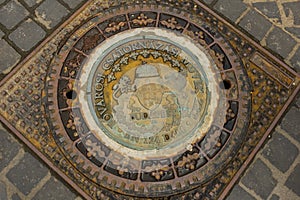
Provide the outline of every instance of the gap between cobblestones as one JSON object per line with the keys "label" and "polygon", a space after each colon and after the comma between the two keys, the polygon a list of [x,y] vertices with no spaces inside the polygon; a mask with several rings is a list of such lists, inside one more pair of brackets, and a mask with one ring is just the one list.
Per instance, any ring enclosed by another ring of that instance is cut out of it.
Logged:
{"label": "gap between cobblestones", "polygon": [[[294,161],[289,167],[289,168],[286,172],[282,172],[278,169],[266,158],[262,155],[262,151],[263,151],[275,132],[276,131],[277,133],[282,135],[289,140],[292,144],[296,146],[300,153],[300,145],[298,141],[297,141],[292,137],[285,131],[279,127],[278,125],[270,136],[268,141],[264,144],[262,149],[257,154],[252,162],[252,164],[256,162],[258,160],[260,160],[271,170],[273,178],[278,182],[269,195],[267,199],[271,199],[272,195],[275,194],[279,196],[281,200],[293,200],[300,199],[300,197],[291,190],[285,184],[287,180],[294,170],[296,166],[300,163],[300,154],[298,154]],[[238,185],[247,192],[251,195],[258,200],[265,200],[257,194],[255,190],[251,189],[246,186],[240,181],[239,181]],[[250,169],[250,168],[245,171],[244,175],[240,178],[241,179],[245,176]]]}
{"label": "gap between cobblestones", "polygon": [[[300,161],[300,153],[296,158],[293,163],[287,171],[283,173],[273,165],[272,165],[268,159],[264,157],[261,153],[266,145],[269,141],[268,139],[252,162],[252,165],[258,159],[262,160],[263,163],[268,166],[271,171],[273,176],[278,182],[268,198],[269,200],[273,194],[277,194],[282,200],[287,197],[290,199],[299,199],[299,197],[288,188],[285,186],[285,182],[293,171],[295,167]],[[0,176],[1,180],[7,187],[7,194],[10,198],[15,192],[19,195],[21,199],[29,199],[34,197],[37,193],[50,179],[52,175],[49,171],[46,176],[32,189],[28,196],[26,196],[15,187],[6,177],[6,173],[20,162],[20,161],[24,156],[25,152],[23,148],[21,148],[11,162],[0,172]],[[291,36],[297,43],[289,53],[287,57],[283,59],[291,65],[290,61],[300,47],[300,39],[295,36],[284,29],[284,23],[289,23],[288,19],[286,18],[282,20],[282,25],[279,24],[266,17],[264,14],[253,6],[252,3],[257,2],[261,2],[261,0],[244,0],[248,7],[235,22],[237,25],[247,14],[252,9],[263,15],[266,19],[272,23],[272,25],[263,38],[260,42],[264,47],[268,48],[266,40],[275,27],[278,27]],[[15,45],[8,37],[11,33],[15,30],[23,23],[30,18],[40,26],[48,34],[44,37],[47,38],[52,31],[61,24],[64,20],[53,28],[51,29],[47,29],[47,24],[45,24],[41,21],[32,13],[38,6],[42,4],[43,0],[30,8],[23,0],[18,0],[26,9],[30,11],[28,16],[22,20],[13,28],[3,32],[7,34],[3,38],[6,42],[14,48],[21,56],[21,61],[31,50],[25,52]],[[275,130],[280,134],[281,134],[285,137],[300,150],[300,144],[278,125]],[[281,3],[288,2],[295,2],[299,0],[282,0],[276,2],[278,6],[281,16],[285,15],[284,9]],[[240,182],[239,185],[247,192],[257,199],[263,199],[255,193],[255,191],[248,188]],[[56,0],[60,3],[70,11],[72,10],[66,3],[61,0]],[[212,8],[219,0],[213,0],[211,4],[209,4]],[[3,25],[0,24],[0,30],[6,30]],[[3,2],[0,6],[6,4],[8,1]],[[74,200],[81,200],[81,197],[78,197]],[[0,125],[0,129],[6,130],[1,125]],[[6,71],[6,73],[10,71],[8,68]],[[41,40],[36,46],[44,40]],[[68,17],[71,15],[69,13]],[[246,171],[244,174],[248,173]]]}
{"label": "gap between cobblestones", "polygon": [[17,154],[12,160],[0,173],[0,178],[3,183],[7,185],[5,186],[10,186],[6,188],[7,190],[7,195],[8,197],[12,196],[15,192],[16,193],[22,198],[25,198],[25,195],[21,192],[7,179],[6,175],[9,171],[11,169],[19,163],[24,156],[25,154],[25,152],[23,148],[20,148],[19,152]]}
{"label": "gap between cobblestones", "polygon": [[[285,58],[281,55],[276,52],[274,52],[284,59],[285,62],[291,66],[292,65],[291,60],[292,56],[293,57],[300,46],[300,38],[297,37],[284,29],[289,24],[291,24],[293,19],[288,17],[285,12],[282,4],[285,3],[297,2],[300,0],[285,0],[275,1],[278,7],[280,14],[282,22],[280,23],[276,23],[271,19],[266,16],[259,10],[253,6],[253,3],[258,3],[263,1],[260,0],[243,0],[244,3],[247,4],[250,9],[254,9],[255,10],[263,16],[270,22],[272,23],[272,26],[266,34],[265,36],[260,42],[261,45],[269,49],[268,45],[266,41],[266,40],[269,35],[274,29],[274,27],[278,27],[293,38],[297,43],[294,47]],[[238,24],[239,21],[246,15],[245,12],[249,12],[248,9],[240,16],[240,18],[234,23]]]}

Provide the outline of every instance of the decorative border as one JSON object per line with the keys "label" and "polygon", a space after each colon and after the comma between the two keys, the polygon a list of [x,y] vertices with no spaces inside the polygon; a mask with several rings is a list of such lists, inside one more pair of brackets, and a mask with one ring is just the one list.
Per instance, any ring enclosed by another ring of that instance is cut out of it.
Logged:
{"label": "decorative border", "polygon": [[[279,59],[275,57],[269,52],[261,47],[261,46],[245,35],[240,31],[228,22],[227,22],[203,4],[196,0],[197,5],[201,7],[217,19],[207,17],[207,23],[213,23],[217,20],[225,26],[220,26],[219,29],[229,36],[232,35],[231,37],[232,41],[238,41],[240,36],[248,42],[261,52],[262,55],[271,59],[270,63],[277,63],[280,65],[279,69],[293,78],[294,82],[292,83],[290,88],[286,88],[293,90],[289,97],[285,102],[285,103],[277,114],[275,118],[269,126],[269,127],[263,135],[261,140],[260,140],[252,151],[250,155],[235,174],[219,198],[224,199],[234,184],[245,169],[246,167],[251,161],[267,137],[276,125],[276,124],[291,102],[300,89],[299,80],[300,76],[289,68],[288,66]],[[5,123],[20,139],[36,153],[52,168],[83,196],[88,199],[90,199],[88,195],[81,189],[70,179],[48,160],[48,158],[40,152],[36,146],[32,144],[13,126],[9,120],[8,116],[4,116],[0,115],[1,121]],[[33,52],[23,61],[7,76],[1,81],[0,86],[2,87],[13,75],[17,73],[20,68],[33,57],[44,47],[47,46],[47,42],[54,38],[62,29],[86,8],[93,2],[96,4],[91,5],[91,10],[97,10],[97,1],[88,1],[85,5],[68,20],[47,39]],[[247,62],[246,66],[255,68],[258,66],[253,66]],[[43,56],[45,57],[49,56],[48,52],[44,52]],[[103,2],[107,4],[105,6],[109,7],[111,2]],[[252,72],[254,74],[258,72],[254,69]],[[225,29],[230,29],[231,31],[226,30],[227,33],[225,33]],[[233,36],[236,34],[239,35],[238,37]],[[80,20],[78,23],[81,24]],[[216,21],[216,26],[218,23]],[[259,96],[259,92],[257,95]]]}

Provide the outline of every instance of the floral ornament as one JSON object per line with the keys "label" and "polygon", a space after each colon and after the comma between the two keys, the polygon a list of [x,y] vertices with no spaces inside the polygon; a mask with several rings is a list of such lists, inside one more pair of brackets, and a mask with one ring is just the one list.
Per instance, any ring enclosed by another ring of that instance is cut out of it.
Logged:
{"label": "floral ornament", "polygon": [[175,29],[179,30],[184,28],[183,27],[179,25],[178,24],[178,23],[174,17],[170,18],[171,19],[161,21],[161,24],[167,27],[168,28]]}
{"label": "floral ornament", "polygon": [[135,24],[141,25],[140,26],[144,25],[145,26],[148,24],[152,23],[156,20],[147,17],[144,13],[142,13],[137,17],[138,18],[131,21]]}
{"label": "floral ornament", "polygon": [[136,60],[139,55],[137,52],[132,52],[129,56],[129,58],[133,58],[132,59]]}
{"label": "floral ornament", "polygon": [[171,61],[171,57],[167,54],[164,54],[162,55],[163,59],[164,62]]}
{"label": "floral ornament", "polygon": [[121,70],[120,64],[117,64],[113,66],[112,69],[113,72],[120,72]]}
{"label": "floral ornament", "polygon": [[152,50],[151,55],[156,59],[161,56],[161,53],[157,51],[153,51]]}
{"label": "floral ornament", "polygon": [[139,53],[145,58],[147,58],[149,56],[150,52],[148,50],[144,50]]}
{"label": "floral ornament", "polygon": [[75,137],[78,136],[78,132],[83,132],[82,122],[81,121],[80,117],[76,116],[74,113],[70,112],[68,121],[67,122],[66,127],[71,130],[76,131],[74,134]]}
{"label": "floral ornament", "polygon": [[129,169],[131,165],[128,163],[130,162],[129,158],[125,158],[124,160],[123,158],[123,161],[117,168],[119,175],[124,175],[124,173],[128,173],[129,171]]}
{"label": "floral ornament", "polygon": [[171,63],[172,61],[172,66],[175,68],[181,68],[181,66],[178,60],[172,60]]}
{"label": "floral ornament", "polygon": [[117,79],[116,78],[114,72],[112,72],[107,76],[108,82],[109,83],[113,81]]}
{"label": "floral ornament", "polygon": [[73,90],[73,81],[69,80],[68,84],[66,86],[63,90],[62,93],[66,100],[67,105],[70,107],[72,107],[73,101],[73,99],[67,98],[67,93]]}
{"label": "floral ornament", "polygon": [[109,33],[111,32],[115,32],[119,30],[127,24],[125,22],[121,22],[117,23],[116,22],[112,22],[112,24],[111,22],[105,30],[105,32]]}
{"label": "floral ornament", "polygon": [[195,154],[190,155],[192,154],[188,154],[187,156],[183,156],[182,160],[178,162],[178,166],[182,168],[185,167],[187,169],[194,170],[196,166],[197,161],[199,158],[199,154],[197,153],[193,153]]}
{"label": "floral ornament", "polygon": [[164,173],[164,171],[162,170],[157,170],[153,172],[152,171],[151,176],[155,177],[156,180],[160,180]]}
{"label": "floral ornament", "polygon": [[150,173],[156,180],[160,180],[163,176],[170,168],[168,165],[164,165],[158,164],[159,165],[147,166],[145,169],[146,172],[152,172]]}
{"label": "floral ornament", "polygon": [[220,147],[221,145],[220,138],[221,132],[218,127],[213,127],[213,133],[209,135],[207,139],[205,144],[204,145],[203,149],[206,153],[210,151],[216,147]]}
{"label": "floral ornament", "polygon": [[197,32],[195,32],[195,39],[202,45],[206,45],[206,43],[204,39],[204,33],[201,31]]}
{"label": "floral ornament", "polygon": [[127,63],[128,65],[128,59],[130,58],[126,57],[122,57],[121,61],[120,59],[120,64],[126,65]]}
{"label": "floral ornament", "polygon": [[101,150],[101,146],[100,145],[99,146],[97,142],[93,142],[89,139],[87,140],[86,140],[85,144],[87,148],[88,153],[87,154],[88,157],[93,157],[91,156],[95,157],[97,156],[101,157],[105,157],[105,153]]}
{"label": "floral ornament", "polygon": [[219,53],[214,51],[215,50],[210,49],[210,51],[209,51],[213,59],[218,67],[221,68],[223,67],[224,58],[225,58],[224,54]]}
{"label": "floral ornament", "polygon": [[75,76],[76,72],[80,66],[81,64],[82,59],[82,55],[78,54],[77,56],[70,60],[66,62],[66,66],[63,69],[64,73],[67,74],[71,77]]}

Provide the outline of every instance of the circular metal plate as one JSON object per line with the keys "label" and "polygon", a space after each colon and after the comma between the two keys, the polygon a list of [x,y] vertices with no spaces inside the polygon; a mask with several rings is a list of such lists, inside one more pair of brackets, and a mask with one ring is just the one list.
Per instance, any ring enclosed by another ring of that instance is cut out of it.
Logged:
{"label": "circular metal plate", "polygon": [[59,53],[62,62],[53,64],[48,76],[53,78],[47,82],[58,90],[49,89],[46,95],[55,97],[54,105],[46,109],[53,120],[49,122],[55,130],[53,136],[57,144],[70,162],[86,176],[97,184],[115,193],[137,197],[162,197],[172,194],[182,193],[200,186],[215,176],[224,168],[239,148],[247,127],[249,111],[248,100],[242,98],[244,93],[250,93],[241,62],[231,47],[222,36],[215,32],[213,27],[208,27],[196,16],[191,16],[184,11],[176,12],[166,6],[161,6],[158,11],[153,11],[152,7],[144,5],[143,7],[125,8],[112,12],[107,9],[105,17],[95,17],[86,22],[69,37]]}

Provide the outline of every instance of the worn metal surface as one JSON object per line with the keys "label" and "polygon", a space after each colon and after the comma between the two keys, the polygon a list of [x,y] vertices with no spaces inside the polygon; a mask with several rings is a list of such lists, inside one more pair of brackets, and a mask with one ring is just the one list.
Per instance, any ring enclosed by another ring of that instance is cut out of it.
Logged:
{"label": "worn metal surface", "polygon": [[280,61],[197,1],[170,1],[166,2],[154,1],[141,2],[137,1],[90,1],[30,56],[1,82],[0,119],[5,123],[29,146],[78,191],[86,198],[103,199],[162,198],[211,199],[224,198],[229,190],[261,145],[299,89],[299,76],[290,70]]}

